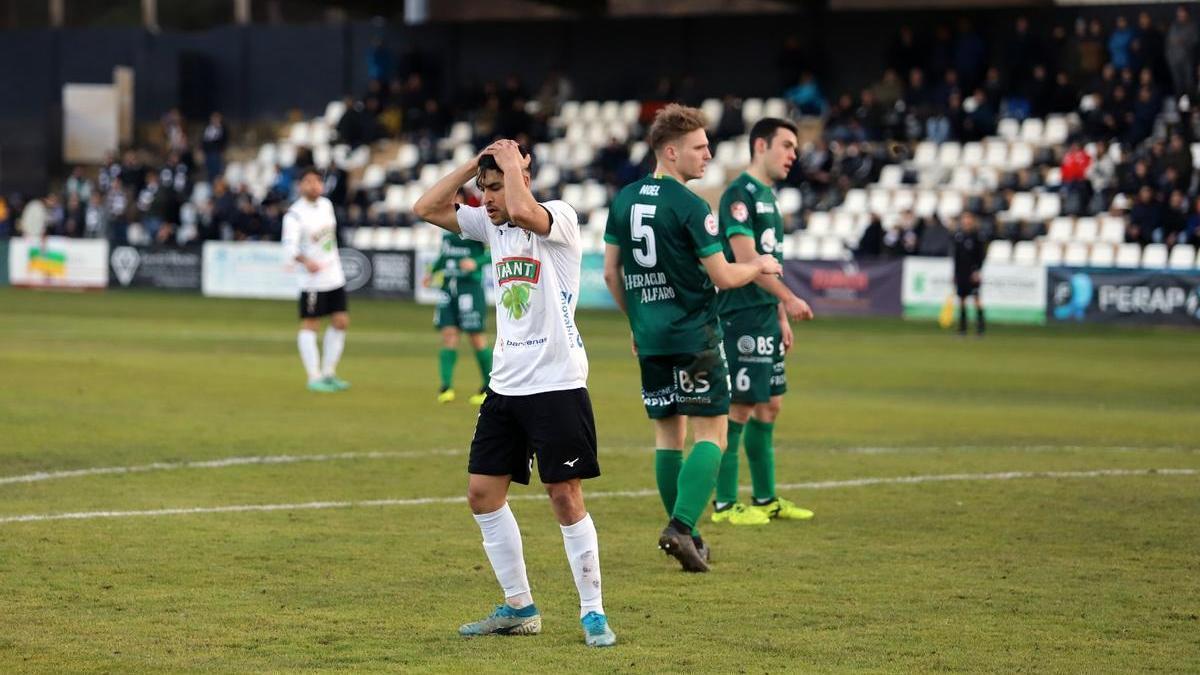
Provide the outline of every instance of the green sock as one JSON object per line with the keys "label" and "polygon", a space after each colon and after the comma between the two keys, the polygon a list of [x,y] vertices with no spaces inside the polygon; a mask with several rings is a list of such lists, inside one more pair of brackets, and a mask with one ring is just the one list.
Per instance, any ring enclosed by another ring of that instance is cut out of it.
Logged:
{"label": "green sock", "polygon": [[684,462],[679,474],[679,489],[672,517],[689,526],[694,528],[712,496],[721,460],[721,450],[717,444],[706,441],[700,441],[695,444]]}
{"label": "green sock", "polygon": [[452,387],[453,373],[457,357],[457,350],[442,348],[439,352],[439,372],[442,388],[445,389]]}
{"label": "green sock", "polygon": [[766,423],[752,418],[748,421],[745,431],[745,444],[752,481],[753,495],[756,500],[763,501],[775,498],[775,480],[773,435],[774,423]]}
{"label": "green sock", "polygon": [[738,490],[739,456],[740,441],[744,425],[731,420],[728,423],[728,444],[722,455],[717,482],[716,495],[715,499],[718,503],[731,504],[737,501]]}
{"label": "green sock", "polygon": [[486,388],[490,383],[490,372],[492,368],[492,362],[493,354],[491,349],[485,347],[484,349],[478,350],[474,353],[481,372],[482,380],[482,386]]}
{"label": "green sock", "polygon": [[670,449],[656,449],[655,454],[655,469],[656,481],[663,504],[669,517],[674,510],[678,491],[678,480],[683,461],[682,450]]}

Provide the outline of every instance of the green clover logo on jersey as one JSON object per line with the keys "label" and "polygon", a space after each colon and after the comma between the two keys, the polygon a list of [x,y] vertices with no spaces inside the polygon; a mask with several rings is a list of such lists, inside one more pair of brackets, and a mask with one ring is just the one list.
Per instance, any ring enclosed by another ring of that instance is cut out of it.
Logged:
{"label": "green clover logo on jersey", "polygon": [[500,299],[501,305],[509,312],[509,317],[518,320],[522,319],[528,312],[530,307],[530,298],[533,287],[530,283],[513,283],[505,286]]}

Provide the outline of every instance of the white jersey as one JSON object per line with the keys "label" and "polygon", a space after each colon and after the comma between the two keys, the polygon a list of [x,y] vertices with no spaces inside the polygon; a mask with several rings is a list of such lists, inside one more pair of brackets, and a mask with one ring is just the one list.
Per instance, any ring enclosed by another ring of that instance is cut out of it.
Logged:
{"label": "white jersey", "polygon": [[497,393],[505,395],[524,395],[585,387],[588,371],[586,352],[574,318],[579,292],[582,251],[576,212],[569,204],[556,200],[541,204],[551,216],[551,231],[544,237],[510,225],[497,226],[491,223],[483,207],[460,207],[456,214],[463,238],[483,242],[489,245],[495,270],[497,331],[490,387]]}
{"label": "white jersey", "polygon": [[320,269],[312,274],[302,265],[295,263],[300,272],[300,290],[305,291],[330,291],[346,285],[338,251],[336,232],[336,217],[331,203],[325,196],[311,202],[302,198],[293,203],[283,218],[282,238],[286,259],[291,264],[299,254],[319,264]]}

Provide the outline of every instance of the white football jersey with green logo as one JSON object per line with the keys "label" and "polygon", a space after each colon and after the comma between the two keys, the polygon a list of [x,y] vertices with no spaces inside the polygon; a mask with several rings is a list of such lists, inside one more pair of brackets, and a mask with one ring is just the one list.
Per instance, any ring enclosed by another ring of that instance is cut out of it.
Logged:
{"label": "white football jersey with green logo", "polygon": [[552,218],[551,232],[543,237],[511,225],[493,226],[483,207],[460,207],[457,216],[462,238],[486,243],[490,248],[495,275],[497,330],[490,387],[496,392],[505,395],[523,395],[585,387],[588,370],[586,352],[574,318],[579,291],[582,252],[576,211],[568,203],[557,200],[541,203]]}
{"label": "white football jersey with green logo", "polygon": [[[287,263],[295,265],[300,274],[300,289],[304,291],[331,291],[345,285],[345,277],[340,261],[336,231],[336,216],[331,202],[324,196],[312,202],[302,198],[293,203],[283,218],[282,239]],[[296,256],[301,254],[321,266],[317,272],[311,273],[302,265],[293,262]]]}

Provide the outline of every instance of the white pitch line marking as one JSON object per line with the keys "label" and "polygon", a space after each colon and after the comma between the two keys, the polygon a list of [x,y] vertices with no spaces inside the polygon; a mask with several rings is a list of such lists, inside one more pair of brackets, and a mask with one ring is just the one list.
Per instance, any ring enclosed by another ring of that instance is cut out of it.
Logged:
{"label": "white pitch line marking", "polygon": [[125,474],[188,469],[221,468],[248,465],[267,465],[366,459],[416,458],[432,456],[455,456],[464,454],[463,450],[449,450],[352,452],[328,454],[247,456],[198,461],[160,462],[124,467],[100,467],[35,473],[8,477],[0,477],[0,485],[38,482],[59,479],[99,475]]}
{"label": "white pitch line marking", "polygon": [[[364,507],[383,507],[465,503],[465,496],[351,501],[331,501],[288,504],[238,505],[227,506],[115,511],[96,511],[52,514],[31,514],[0,517],[0,524],[65,520],[88,520],[93,519],[254,512],[337,509]],[[1074,479],[1108,477],[1153,476],[1200,476],[1200,469],[1162,469],[1105,469],[1081,471],[1008,472],[943,474],[866,478],[785,484],[778,485],[782,489],[811,489],[815,490],[895,484],[902,485],[940,482],[993,481],[1042,478],[1057,479]],[[623,498],[636,498],[658,496],[657,490],[643,489],[639,490],[594,492],[586,495],[588,499]],[[542,501],[548,498],[542,494],[509,495],[509,501]]]}

